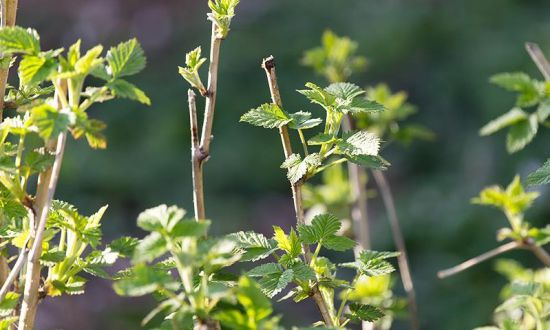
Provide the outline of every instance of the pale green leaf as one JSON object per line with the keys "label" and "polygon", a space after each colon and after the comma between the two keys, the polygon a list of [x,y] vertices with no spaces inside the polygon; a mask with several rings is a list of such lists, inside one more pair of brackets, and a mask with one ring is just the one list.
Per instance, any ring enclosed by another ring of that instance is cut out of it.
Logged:
{"label": "pale green leaf", "polygon": [[0,29],[0,52],[7,54],[21,53],[26,54],[37,55],[40,51],[39,36],[35,30],[31,29],[26,29],[16,26],[12,27],[4,27]]}
{"label": "pale green leaf", "polygon": [[481,136],[485,136],[490,135],[506,127],[514,125],[521,121],[525,120],[529,117],[524,111],[519,108],[513,108],[513,109],[493,120],[488,123],[480,129],[479,133]]}
{"label": "pale green leaf", "polygon": [[111,48],[106,55],[106,59],[108,63],[111,76],[116,79],[125,76],[133,75],[143,70],[146,64],[146,61],[143,50],[137,40],[135,38]]}
{"label": "pale green leaf", "polygon": [[241,116],[240,121],[248,123],[252,125],[267,128],[279,128],[287,124],[292,120],[280,107],[275,104],[269,103],[271,104],[262,104],[260,107],[253,109]]}
{"label": "pale green leaf", "polygon": [[530,115],[528,119],[525,119],[517,123],[510,128],[507,135],[506,145],[508,153],[513,153],[523,149],[526,145],[532,141],[536,134],[538,130],[538,123],[536,114],[532,114],[534,115]]}
{"label": "pale green leaf", "polygon": [[140,89],[136,86],[124,80],[120,79],[115,80],[110,82],[106,85],[111,91],[114,96],[134,100],[146,105],[150,105],[151,102],[148,96]]}

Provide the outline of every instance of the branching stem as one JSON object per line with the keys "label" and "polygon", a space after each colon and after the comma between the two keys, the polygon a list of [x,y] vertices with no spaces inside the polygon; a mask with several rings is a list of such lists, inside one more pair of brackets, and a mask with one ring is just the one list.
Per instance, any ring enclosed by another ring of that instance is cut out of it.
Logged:
{"label": "branching stem", "polygon": [[476,257],[470,259],[454,267],[444,270],[438,272],[437,276],[442,279],[456,274],[468,269],[482,262],[492,258],[506,252],[519,248],[521,245],[518,241],[513,241],[486,252]]}
{"label": "branching stem", "polygon": [[[274,58],[271,56],[264,59],[262,63],[262,68],[265,70],[272,100],[272,102],[282,108],[282,102],[277,81]],[[304,210],[301,187],[302,183],[300,181],[291,185],[293,200],[297,223],[299,225],[305,224]],[[313,285],[311,294],[318,307],[324,321],[327,326],[334,326],[333,319],[327,304],[317,285]],[[287,126],[282,126],[279,130],[285,157],[286,160],[293,154],[288,131]],[[312,259],[311,252],[307,244],[302,244],[302,248],[304,253],[306,263],[309,264]]]}
{"label": "branching stem", "polygon": [[204,195],[203,182],[203,174],[201,162],[201,156],[199,144],[198,123],[196,109],[196,97],[194,92],[190,89],[188,91],[188,97],[190,121],[191,137],[192,168],[193,190],[193,197],[195,216],[196,220],[204,219],[205,217]]}

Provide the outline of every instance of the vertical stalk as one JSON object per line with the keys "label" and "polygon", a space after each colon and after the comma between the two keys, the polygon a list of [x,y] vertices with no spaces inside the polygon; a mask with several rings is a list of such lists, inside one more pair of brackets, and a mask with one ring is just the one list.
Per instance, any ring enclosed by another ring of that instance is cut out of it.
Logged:
{"label": "vertical stalk", "polygon": [[188,91],[188,97],[190,121],[191,137],[192,169],[193,191],[193,198],[195,217],[197,221],[205,218],[204,196],[203,181],[203,175],[199,142],[198,123],[196,109],[196,95],[190,88]]}
{"label": "vertical stalk", "polygon": [[407,254],[406,246],[400,226],[392,194],[388,183],[383,173],[378,170],[373,170],[373,176],[379,188],[383,202],[387,211],[394,242],[400,254],[398,258],[399,269],[403,285],[408,297],[408,305],[410,317],[411,329],[419,329],[418,310],[416,299],[416,295],[410,270]]}
{"label": "vertical stalk", "polygon": [[[18,0],[1,0],[2,8],[1,26],[3,27],[7,26],[9,27],[15,25],[17,9],[18,4]],[[0,123],[3,119],[4,100],[9,70],[9,66],[8,67],[0,69]]]}
{"label": "vertical stalk", "polygon": [[[8,26],[14,26],[15,24],[17,8],[17,0],[1,0],[1,27]],[[0,69],[0,123],[3,119],[4,99],[6,89],[9,67],[4,69]],[[4,256],[0,256],[0,284],[3,285],[6,281],[9,275],[10,271],[9,266],[7,260]]]}
{"label": "vertical stalk", "polygon": [[546,81],[550,81],[550,64],[544,55],[540,48],[538,44],[534,43],[528,42],[525,45],[527,51],[538,68],[544,77]]}
{"label": "vertical stalk", "polygon": [[[277,81],[275,69],[275,64],[273,56],[271,56],[263,60],[262,67],[265,70],[272,100],[272,102],[282,108],[282,102]],[[324,321],[327,326],[334,326],[334,321],[326,301],[316,284],[312,289],[312,297],[317,305]],[[301,188],[302,182],[300,181],[291,185],[294,207],[296,215],[297,225],[305,224],[304,211]],[[283,125],[279,130],[285,157],[287,158],[293,154],[287,127]],[[311,252],[306,244],[302,244],[302,248],[304,252],[305,260],[308,265],[311,261]]]}

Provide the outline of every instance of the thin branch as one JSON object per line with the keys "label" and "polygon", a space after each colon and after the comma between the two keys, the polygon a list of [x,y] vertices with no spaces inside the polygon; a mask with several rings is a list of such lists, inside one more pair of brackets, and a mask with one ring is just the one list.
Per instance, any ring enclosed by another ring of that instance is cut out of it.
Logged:
{"label": "thin branch", "polygon": [[193,190],[193,197],[195,216],[197,221],[205,218],[204,196],[203,181],[203,175],[199,142],[198,124],[196,108],[196,95],[190,88],[188,91],[188,97],[190,121],[191,137],[192,168]]}
{"label": "thin branch", "polygon": [[383,173],[378,170],[373,170],[373,176],[379,188],[388,216],[392,233],[393,239],[400,254],[398,258],[399,269],[403,285],[408,297],[408,302],[411,325],[411,329],[419,329],[418,308],[416,300],[416,296],[408,259],[405,241],[402,232],[390,187]]}
{"label": "thin branch", "polygon": [[[18,0],[2,0],[2,13],[1,26],[14,26],[15,24],[17,10]],[[4,99],[9,71],[9,67],[0,70],[0,123],[3,119]]]}
{"label": "thin branch", "polygon": [[527,51],[546,80],[550,82],[550,64],[544,55],[540,48],[538,44],[529,42],[525,43],[525,47]]}
{"label": "thin branch", "polygon": [[222,39],[217,35],[215,23],[212,23],[211,47],[210,50],[210,62],[208,76],[208,82],[205,106],[200,148],[205,157],[204,162],[208,158],[210,145],[212,138],[212,131],[215,107],[217,91],[217,80],[219,61],[220,47]]}
{"label": "thin branch", "polygon": [[454,267],[444,270],[438,272],[437,276],[441,279],[451,276],[470,268],[482,262],[509,251],[520,248],[522,244],[516,241],[513,241],[486,252],[476,257],[470,259]]}
{"label": "thin branch", "polygon": [[[271,56],[263,60],[262,67],[265,70],[272,100],[272,102],[282,108],[282,104],[276,74],[275,64],[273,56]],[[301,181],[291,185],[293,200],[297,223],[298,225],[305,224],[304,210],[301,187],[302,185]],[[324,297],[317,286],[316,284],[312,289],[312,296],[318,307],[324,321],[327,326],[333,326],[334,324],[330,311]],[[279,135],[280,135],[285,157],[285,160],[293,154],[287,127],[283,125],[279,130]],[[302,248],[304,252],[306,264],[309,264],[311,260],[311,252],[307,244],[303,244]]]}

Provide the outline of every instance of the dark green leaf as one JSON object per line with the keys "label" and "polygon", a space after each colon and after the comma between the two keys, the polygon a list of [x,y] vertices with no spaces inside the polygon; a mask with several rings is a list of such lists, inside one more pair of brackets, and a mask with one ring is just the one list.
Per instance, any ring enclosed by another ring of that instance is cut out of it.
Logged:
{"label": "dark green leaf", "polygon": [[548,159],[541,167],[527,176],[526,183],[528,185],[537,185],[550,184],[550,159]]}
{"label": "dark green leaf", "polygon": [[275,104],[269,103],[271,104],[266,103],[257,108],[253,109],[241,116],[240,121],[248,123],[252,125],[271,129],[274,128],[279,128],[287,124],[292,120],[280,107]]}

